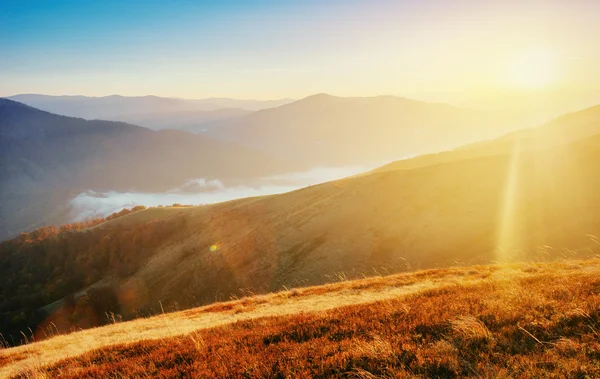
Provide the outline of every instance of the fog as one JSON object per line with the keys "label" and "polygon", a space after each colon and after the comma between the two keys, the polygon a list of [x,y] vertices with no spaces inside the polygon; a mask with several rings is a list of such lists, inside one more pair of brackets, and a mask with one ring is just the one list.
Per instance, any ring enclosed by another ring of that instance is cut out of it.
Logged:
{"label": "fog", "polygon": [[106,216],[114,212],[140,205],[151,207],[153,206],[178,204],[197,205],[216,203],[240,198],[276,194],[283,193],[313,185],[354,175],[368,171],[374,167],[354,166],[346,166],[344,167],[321,167],[302,172],[296,172],[262,178],[251,184],[231,186],[227,186],[217,179],[200,178],[188,181],[180,186],[163,193],[121,192],[110,191],[106,192],[87,191],[81,193],[71,200],[71,215],[72,221],[80,221],[95,217]]}

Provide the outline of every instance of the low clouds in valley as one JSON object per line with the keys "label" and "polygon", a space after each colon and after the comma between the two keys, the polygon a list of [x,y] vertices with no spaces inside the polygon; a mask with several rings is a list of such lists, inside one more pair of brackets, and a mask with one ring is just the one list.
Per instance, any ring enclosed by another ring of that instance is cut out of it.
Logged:
{"label": "low clouds in valley", "polygon": [[80,221],[95,217],[106,216],[114,212],[139,205],[152,206],[179,204],[194,205],[209,204],[247,197],[269,195],[287,192],[313,185],[354,175],[368,171],[370,167],[354,166],[346,166],[344,167],[319,167],[307,171],[290,173],[262,178],[256,182],[251,184],[227,186],[217,179],[200,178],[188,181],[179,187],[163,193],[125,192],[118,192],[112,191],[104,192],[88,191],[81,193],[71,200],[71,208],[72,221]]}

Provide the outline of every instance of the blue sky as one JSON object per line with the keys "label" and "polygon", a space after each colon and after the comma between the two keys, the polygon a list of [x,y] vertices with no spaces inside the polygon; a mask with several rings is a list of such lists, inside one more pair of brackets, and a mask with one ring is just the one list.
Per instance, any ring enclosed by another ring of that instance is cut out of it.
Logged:
{"label": "blue sky", "polygon": [[382,0],[360,1],[349,0],[259,1],[130,1],[0,0],[0,96],[22,93],[81,94],[98,96],[111,94],[195,97],[220,96],[254,98],[300,97],[320,91],[342,95],[411,94],[448,94],[474,97],[500,91],[498,81],[513,58],[539,48],[555,51],[561,62],[572,62],[561,72],[578,91],[592,91],[598,88],[598,81],[582,80],[581,70],[590,78],[598,64],[598,45],[595,40],[600,31],[596,19],[600,9],[597,1],[527,1],[498,3],[469,0]]}

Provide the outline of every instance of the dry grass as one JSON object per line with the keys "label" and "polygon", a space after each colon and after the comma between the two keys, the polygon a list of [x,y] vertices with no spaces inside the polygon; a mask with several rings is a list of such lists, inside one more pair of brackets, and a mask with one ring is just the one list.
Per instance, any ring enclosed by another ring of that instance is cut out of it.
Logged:
{"label": "dry grass", "polygon": [[600,376],[600,367],[596,361],[600,356],[600,299],[599,260],[568,263],[486,266],[463,269],[433,270],[417,273],[373,278],[260,296],[78,332],[27,345],[0,351],[0,376],[81,378],[86,377],[263,377],[405,377],[415,375],[430,377],[479,376],[485,377],[506,376],[526,377],[555,375],[571,377]]}
{"label": "dry grass", "polygon": [[477,340],[481,340],[485,341],[493,339],[491,332],[488,329],[483,322],[472,316],[461,316],[456,319],[450,322],[453,332],[461,339],[470,341]]}
{"label": "dry grass", "polygon": [[[99,225],[95,228],[49,245],[35,243],[23,250],[10,248],[2,254],[7,298],[0,302],[0,330],[13,345],[22,339],[19,331],[44,325],[44,317],[37,317],[35,310],[50,306],[49,318],[60,330],[97,325],[103,322],[105,310],[120,313],[125,320],[162,311],[159,304],[167,311],[187,309],[253,293],[268,293],[284,288],[312,286],[345,279],[430,268],[506,262],[512,259],[535,261],[599,256],[600,216],[600,175],[600,162],[596,149],[577,148],[520,156],[518,168],[514,168],[515,195],[508,220],[501,220],[507,179],[513,169],[507,156],[497,156],[430,166],[415,170],[402,170],[361,176],[318,185],[284,194],[188,208],[156,208],[133,213]],[[69,307],[58,309],[64,296],[81,291],[103,280],[112,280],[118,306],[86,312],[72,312],[86,317],[70,317]],[[145,225],[162,225],[150,234]],[[499,242],[499,234],[506,234],[508,240]],[[90,247],[82,254],[81,242]],[[510,230],[503,231],[504,223],[510,224]]]}

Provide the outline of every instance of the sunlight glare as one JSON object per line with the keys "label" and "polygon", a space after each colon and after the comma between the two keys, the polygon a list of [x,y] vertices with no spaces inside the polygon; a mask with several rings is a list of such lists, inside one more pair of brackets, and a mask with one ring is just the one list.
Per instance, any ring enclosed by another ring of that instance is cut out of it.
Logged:
{"label": "sunlight glare", "polygon": [[550,50],[544,49],[533,49],[515,57],[509,65],[508,72],[508,79],[511,85],[518,88],[526,90],[542,89],[548,87],[557,81],[559,72],[558,61],[556,54]]}
{"label": "sunlight glare", "polygon": [[513,150],[511,154],[507,174],[500,212],[498,225],[497,238],[496,260],[502,263],[507,262],[513,259],[518,243],[515,223],[517,194],[519,183],[519,170],[521,151],[521,140],[517,139],[514,144]]}

